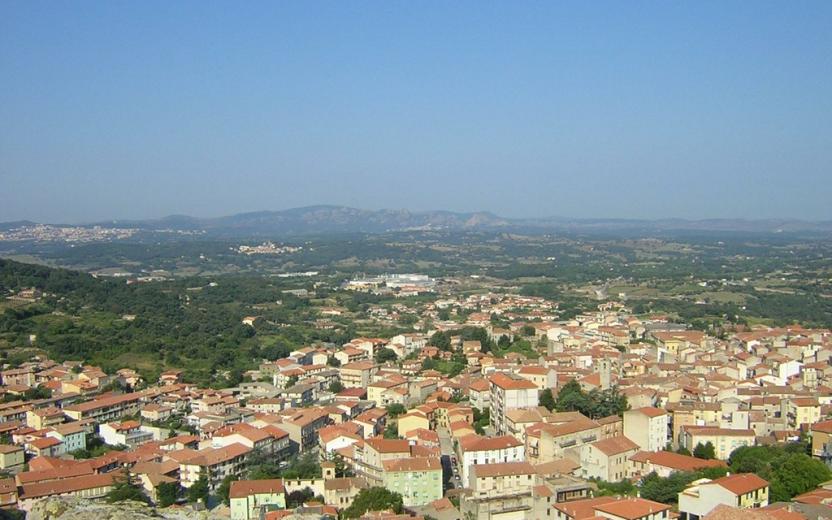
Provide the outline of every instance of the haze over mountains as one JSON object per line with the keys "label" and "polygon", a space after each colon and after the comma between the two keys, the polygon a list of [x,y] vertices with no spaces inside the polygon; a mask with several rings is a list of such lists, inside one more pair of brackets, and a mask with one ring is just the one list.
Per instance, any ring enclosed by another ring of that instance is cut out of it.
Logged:
{"label": "haze over mountains", "polygon": [[[377,233],[414,230],[483,231],[492,230],[544,232],[548,230],[653,232],[675,230],[778,233],[783,232],[832,232],[832,221],[816,222],[792,219],[747,220],[743,219],[710,219],[696,220],[674,219],[645,220],[637,219],[579,219],[563,217],[531,218],[504,218],[489,212],[466,213],[447,211],[371,210],[329,205],[317,205],[283,210],[250,212],[214,218],[200,218],[183,215],[173,215],[158,219],[138,220],[117,220],[88,224],[106,227],[128,227],[151,231],[167,229],[200,231],[213,235],[232,237],[239,236],[272,236],[329,233]],[[28,221],[0,223],[0,230],[36,224]]]}

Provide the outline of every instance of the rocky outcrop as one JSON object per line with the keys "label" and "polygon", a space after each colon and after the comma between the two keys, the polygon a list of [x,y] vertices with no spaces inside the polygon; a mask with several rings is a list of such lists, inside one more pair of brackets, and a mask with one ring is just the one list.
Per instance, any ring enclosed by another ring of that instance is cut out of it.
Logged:
{"label": "rocky outcrop", "polygon": [[162,509],[158,509],[143,503],[130,501],[111,504],[100,500],[90,500],[71,497],[53,497],[37,502],[27,516],[27,520],[143,520],[147,519],[192,520],[227,520],[229,517],[206,511],[197,511],[190,507],[174,507]]}

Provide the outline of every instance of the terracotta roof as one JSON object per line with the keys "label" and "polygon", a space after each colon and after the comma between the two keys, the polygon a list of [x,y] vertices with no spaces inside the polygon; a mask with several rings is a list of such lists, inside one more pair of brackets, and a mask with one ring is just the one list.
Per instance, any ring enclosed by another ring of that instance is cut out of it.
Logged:
{"label": "terracotta roof", "polygon": [[117,475],[113,473],[106,473],[102,474],[88,475],[65,479],[24,485],[21,487],[20,499],[29,499],[78,491],[86,489],[101,488],[112,485]]}
{"label": "terracotta roof", "polygon": [[623,435],[597,441],[591,444],[592,446],[608,456],[623,453],[627,451],[636,450],[638,449],[638,445]]}
{"label": "terracotta roof", "polygon": [[666,451],[651,452],[641,451],[629,457],[632,461],[651,464],[668,468],[678,471],[693,471],[697,469],[715,467],[726,467],[725,462],[716,460],[705,460],[694,457]]}
{"label": "terracotta roof", "polygon": [[382,461],[384,471],[389,472],[403,472],[426,471],[441,471],[442,467],[438,458],[424,457],[416,458],[404,458]]}
{"label": "terracotta roof", "polygon": [[639,412],[649,417],[653,418],[665,415],[668,415],[666,410],[654,407],[643,407],[630,411],[633,412]]}
{"label": "terracotta roof", "polygon": [[267,479],[265,480],[241,480],[232,482],[229,492],[229,498],[243,498],[251,495],[260,494],[273,494],[286,493],[282,479]]}
{"label": "terracotta roof", "polygon": [[765,480],[752,473],[741,473],[727,476],[714,480],[710,484],[718,485],[737,495],[742,495],[768,486],[770,484]]}
{"label": "terracotta roof", "polygon": [[530,381],[519,377],[515,378],[502,373],[493,374],[490,379],[491,383],[505,390],[516,390],[537,389],[536,385]]}
{"label": "terracotta roof", "polygon": [[595,506],[594,510],[599,511],[630,520],[638,519],[660,511],[668,510],[672,507],[668,505],[640,498],[625,498],[605,503]]}
{"label": "terracotta roof", "polygon": [[492,437],[484,437],[477,435],[469,435],[459,439],[459,445],[462,452],[489,451],[507,449],[522,446],[521,442],[513,436],[507,435]]}
{"label": "terracotta roof", "polygon": [[477,464],[471,466],[477,478],[490,477],[511,476],[516,475],[535,474],[534,466],[527,462],[509,462],[505,463]]}
{"label": "terracotta roof", "polygon": [[410,448],[409,441],[397,439],[387,439],[380,437],[373,437],[365,440],[366,444],[379,453],[410,453]]}

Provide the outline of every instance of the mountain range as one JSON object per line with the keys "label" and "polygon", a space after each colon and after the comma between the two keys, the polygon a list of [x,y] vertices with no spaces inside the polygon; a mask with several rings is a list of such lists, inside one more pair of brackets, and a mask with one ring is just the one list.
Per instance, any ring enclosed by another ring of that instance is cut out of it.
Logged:
{"label": "mountain range", "polygon": [[[341,206],[319,205],[284,210],[251,212],[213,218],[200,218],[183,215],[173,215],[158,219],[142,220],[117,220],[92,224],[107,227],[120,227],[137,228],[150,231],[161,230],[199,231],[218,236],[278,236],[328,233],[378,233],[413,230],[506,231],[612,231],[644,232],[681,231],[760,232],[764,233],[803,232],[832,233],[832,221],[806,221],[794,219],[771,219],[757,220],[735,219],[705,219],[701,220],[667,219],[650,220],[636,219],[581,219],[561,217],[531,218],[504,218],[489,212],[462,213],[449,211],[369,210]],[[26,220],[13,223],[0,223],[0,229],[35,224]]]}

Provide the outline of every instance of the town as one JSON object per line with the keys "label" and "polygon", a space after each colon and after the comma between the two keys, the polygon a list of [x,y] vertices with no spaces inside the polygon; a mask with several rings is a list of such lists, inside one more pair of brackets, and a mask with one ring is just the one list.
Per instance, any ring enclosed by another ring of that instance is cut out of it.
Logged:
{"label": "town", "polygon": [[[189,507],[232,520],[301,518],[454,519],[664,520],[734,517],[751,508],[778,518],[817,518],[832,513],[832,475],[826,464],[832,460],[832,331],[821,328],[741,326],[712,335],[661,314],[636,315],[625,303],[613,300],[597,303],[594,310],[563,319],[557,302],[541,297],[486,291],[459,295],[446,284],[419,275],[351,280],[342,291],[389,291],[386,280],[409,296],[432,295],[417,307],[419,321],[412,331],[387,337],[353,337],[343,344],[323,343],[302,346],[277,359],[264,359],[231,387],[202,387],[186,380],[182,369],[169,369],[149,381],[128,365],[109,373],[83,359],[55,361],[42,354],[3,368],[0,413],[0,499],[4,508],[30,513],[52,500],[145,501],[164,511]],[[14,296],[32,303],[43,295],[32,287]],[[256,334],[263,318],[249,315],[242,323]],[[323,306],[320,315],[334,317],[347,310]],[[370,309],[379,321],[392,319]]]}

